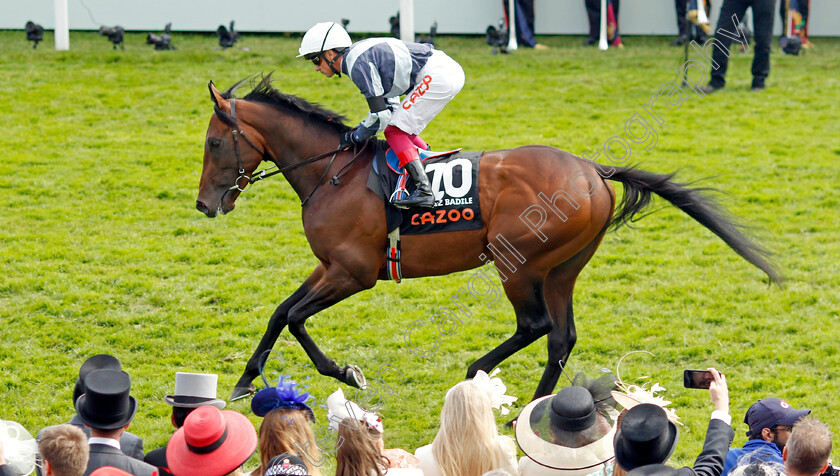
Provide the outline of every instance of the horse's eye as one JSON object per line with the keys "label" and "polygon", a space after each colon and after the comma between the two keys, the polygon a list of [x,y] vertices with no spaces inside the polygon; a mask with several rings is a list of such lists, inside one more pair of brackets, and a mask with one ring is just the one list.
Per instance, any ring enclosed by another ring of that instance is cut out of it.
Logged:
{"label": "horse's eye", "polygon": [[210,138],[209,143],[212,148],[218,148],[221,144],[221,140],[219,139],[211,139]]}

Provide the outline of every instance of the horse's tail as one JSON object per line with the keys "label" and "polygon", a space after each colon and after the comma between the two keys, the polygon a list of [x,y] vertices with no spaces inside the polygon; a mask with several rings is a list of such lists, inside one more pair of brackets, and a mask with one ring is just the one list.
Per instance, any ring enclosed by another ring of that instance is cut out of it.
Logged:
{"label": "horse's tail", "polygon": [[634,216],[648,206],[651,200],[651,192],[655,193],[683,211],[718,236],[738,254],[750,263],[762,270],[776,284],[781,283],[781,278],[767,258],[771,254],[753,241],[741,231],[741,226],[731,219],[727,217],[728,213],[713,199],[703,194],[704,188],[689,188],[685,184],[672,182],[673,174],[663,175],[651,173],[633,168],[609,167],[601,166],[616,171],[606,179],[620,182],[624,185],[625,193],[610,225],[615,229],[633,220]]}

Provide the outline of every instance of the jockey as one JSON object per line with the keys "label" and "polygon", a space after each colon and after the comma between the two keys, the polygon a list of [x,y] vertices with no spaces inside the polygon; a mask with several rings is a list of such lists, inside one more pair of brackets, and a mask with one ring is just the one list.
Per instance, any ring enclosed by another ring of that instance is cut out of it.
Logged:
{"label": "jockey", "polygon": [[[463,87],[465,79],[462,67],[441,51],[428,44],[405,42],[391,38],[370,38],[353,44],[347,32],[335,22],[322,22],[310,28],[303,37],[298,56],[313,62],[319,72],[327,76],[347,74],[367,100],[370,110],[368,116],[356,128],[344,134],[339,149],[363,143],[381,131],[399,159],[400,166],[406,168],[416,185],[416,191],[403,200],[394,200],[394,205],[405,207],[434,207],[434,196],[416,146],[425,149],[429,146],[418,136],[428,124]],[[405,99],[400,103],[402,94]]]}

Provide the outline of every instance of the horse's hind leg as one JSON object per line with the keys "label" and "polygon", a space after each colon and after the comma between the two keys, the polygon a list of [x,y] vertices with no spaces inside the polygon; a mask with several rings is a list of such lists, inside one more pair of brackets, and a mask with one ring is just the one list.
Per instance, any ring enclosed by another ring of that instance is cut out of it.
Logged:
{"label": "horse's hind leg", "polygon": [[572,300],[574,285],[579,274],[591,258],[599,245],[606,231],[606,226],[592,242],[570,259],[554,268],[547,275],[544,286],[545,300],[552,323],[551,329],[548,335],[548,358],[546,367],[534,395],[534,399],[547,395],[552,394],[559,378],[576,342],[576,335]]}
{"label": "horse's hind leg", "polygon": [[324,267],[320,264],[296,291],[279,305],[270,318],[266,331],[253,354],[248,361],[245,369],[234,389],[231,399],[233,401],[243,398],[252,393],[255,389],[252,382],[259,374],[259,368],[260,360],[264,353],[272,348],[287,322],[287,316],[292,307],[310,292],[312,286],[320,280],[324,273]]}
{"label": "horse's hind leg", "polygon": [[513,335],[487,354],[475,361],[468,369],[467,378],[473,378],[478,370],[490,371],[504,360],[549,332],[552,325],[543,295],[543,283],[541,277],[527,273],[524,269],[508,279],[503,285],[507,296],[513,306],[517,320],[517,326]]}

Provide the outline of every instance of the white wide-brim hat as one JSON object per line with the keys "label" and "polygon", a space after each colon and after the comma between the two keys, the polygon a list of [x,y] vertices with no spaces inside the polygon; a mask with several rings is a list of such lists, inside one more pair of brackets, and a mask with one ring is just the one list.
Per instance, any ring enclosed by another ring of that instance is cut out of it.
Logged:
{"label": "white wide-brim hat", "polygon": [[[599,439],[587,445],[577,448],[570,448],[552,443],[550,435],[545,435],[545,439],[536,433],[532,427],[531,420],[532,414],[537,407],[543,410],[543,417],[539,420],[547,419],[545,410],[554,395],[548,395],[533,401],[526,406],[517,419],[515,434],[518,445],[527,456],[538,464],[563,472],[568,476],[572,476],[576,474],[585,475],[596,471],[602,466],[614,459],[613,441],[616,430],[615,421],[617,414],[610,416],[613,422],[609,432]],[[546,421],[545,426],[544,432],[548,431]]]}
{"label": "white wide-brim hat", "polygon": [[175,390],[174,395],[168,395],[164,398],[166,403],[173,406],[187,408],[195,408],[206,405],[211,405],[219,409],[223,409],[226,405],[225,401],[217,398],[217,386],[218,376],[215,374],[205,374],[181,372],[177,372],[175,379]]}

